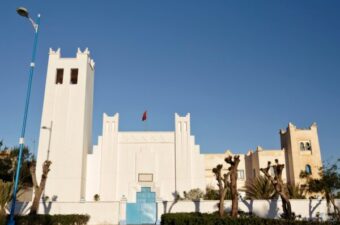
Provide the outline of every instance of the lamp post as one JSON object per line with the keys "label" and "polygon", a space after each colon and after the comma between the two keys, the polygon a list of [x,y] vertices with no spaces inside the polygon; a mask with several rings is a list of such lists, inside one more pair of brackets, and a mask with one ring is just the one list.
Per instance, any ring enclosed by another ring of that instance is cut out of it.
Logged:
{"label": "lamp post", "polygon": [[47,155],[46,160],[49,160],[50,148],[51,138],[53,123],[53,121],[50,122],[50,127],[44,126],[41,127],[41,129],[44,129],[49,131],[49,140],[48,144]]}
{"label": "lamp post", "polygon": [[28,85],[27,89],[25,106],[24,110],[24,114],[22,127],[21,134],[19,141],[19,151],[18,160],[15,177],[14,185],[14,189],[12,195],[12,201],[10,213],[10,218],[8,224],[9,225],[15,225],[14,216],[16,200],[16,195],[18,188],[18,184],[22,157],[22,153],[24,146],[24,141],[26,126],[29,104],[31,90],[33,74],[34,74],[35,60],[38,37],[38,34],[40,22],[40,14],[38,14],[37,18],[37,22],[36,22],[31,18],[29,16],[28,10],[25,8],[21,7],[16,10],[19,15],[24,17],[28,19],[31,23],[33,27],[35,32],[34,35],[34,41],[31,61],[30,65]]}

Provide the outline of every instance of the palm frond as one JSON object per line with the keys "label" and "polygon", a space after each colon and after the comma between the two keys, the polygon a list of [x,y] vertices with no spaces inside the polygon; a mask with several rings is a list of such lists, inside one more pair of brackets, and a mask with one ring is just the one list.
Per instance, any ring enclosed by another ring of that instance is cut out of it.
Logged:
{"label": "palm frond", "polygon": [[245,187],[246,197],[249,199],[272,199],[276,197],[274,188],[273,187],[269,179],[265,177],[260,175],[261,176],[257,176],[254,180],[247,182]]}

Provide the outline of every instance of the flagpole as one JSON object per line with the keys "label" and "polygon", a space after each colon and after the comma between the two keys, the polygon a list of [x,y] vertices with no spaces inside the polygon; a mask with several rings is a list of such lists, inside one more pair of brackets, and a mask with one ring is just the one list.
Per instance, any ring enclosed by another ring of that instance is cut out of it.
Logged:
{"label": "flagpole", "polygon": [[145,110],[142,117],[142,122],[146,123],[145,124],[144,127],[144,131],[147,131],[148,130],[147,119],[147,110]]}

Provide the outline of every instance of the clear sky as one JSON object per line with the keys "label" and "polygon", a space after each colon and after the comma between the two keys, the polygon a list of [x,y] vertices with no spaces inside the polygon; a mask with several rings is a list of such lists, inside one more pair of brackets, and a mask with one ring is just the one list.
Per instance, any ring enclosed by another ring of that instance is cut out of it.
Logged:
{"label": "clear sky", "polygon": [[0,80],[0,138],[9,146],[17,145],[22,121],[33,35],[33,30],[28,21],[16,14],[15,9],[19,6],[27,6],[34,17],[37,13],[42,13],[42,20],[27,130],[26,143],[33,148],[33,141],[38,142],[49,47],[60,47],[64,57],[75,57],[77,47],[88,47],[96,63],[93,126],[93,141],[97,144],[97,136],[101,134],[103,111],[111,115],[120,112],[120,130],[143,130],[142,113],[147,109],[149,113],[148,125],[150,130],[174,130],[174,112],[184,115],[191,112],[192,134],[196,136],[196,141],[201,147],[201,152],[222,152],[228,149],[238,153],[243,153],[260,145],[268,149],[280,149],[280,143],[278,131],[292,122],[299,127],[308,127],[315,121],[318,125],[323,161],[340,156],[339,140],[340,135],[340,1],[278,1],[175,0],[167,1],[146,0],[126,1],[60,0],[56,1],[36,0],[1,0],[0,7],[0,63],[1,67]]}

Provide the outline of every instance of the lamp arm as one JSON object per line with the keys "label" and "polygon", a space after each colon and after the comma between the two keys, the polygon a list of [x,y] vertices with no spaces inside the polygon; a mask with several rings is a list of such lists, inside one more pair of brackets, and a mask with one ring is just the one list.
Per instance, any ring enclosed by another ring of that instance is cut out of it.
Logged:
{"label": "lamp arm", "polygon": [[[32,25],[36,33],[38,30],[39,25],[30,17],[28,17],[28,18]],[[38,17],[40,17],[40,14],[38,14]]]}

